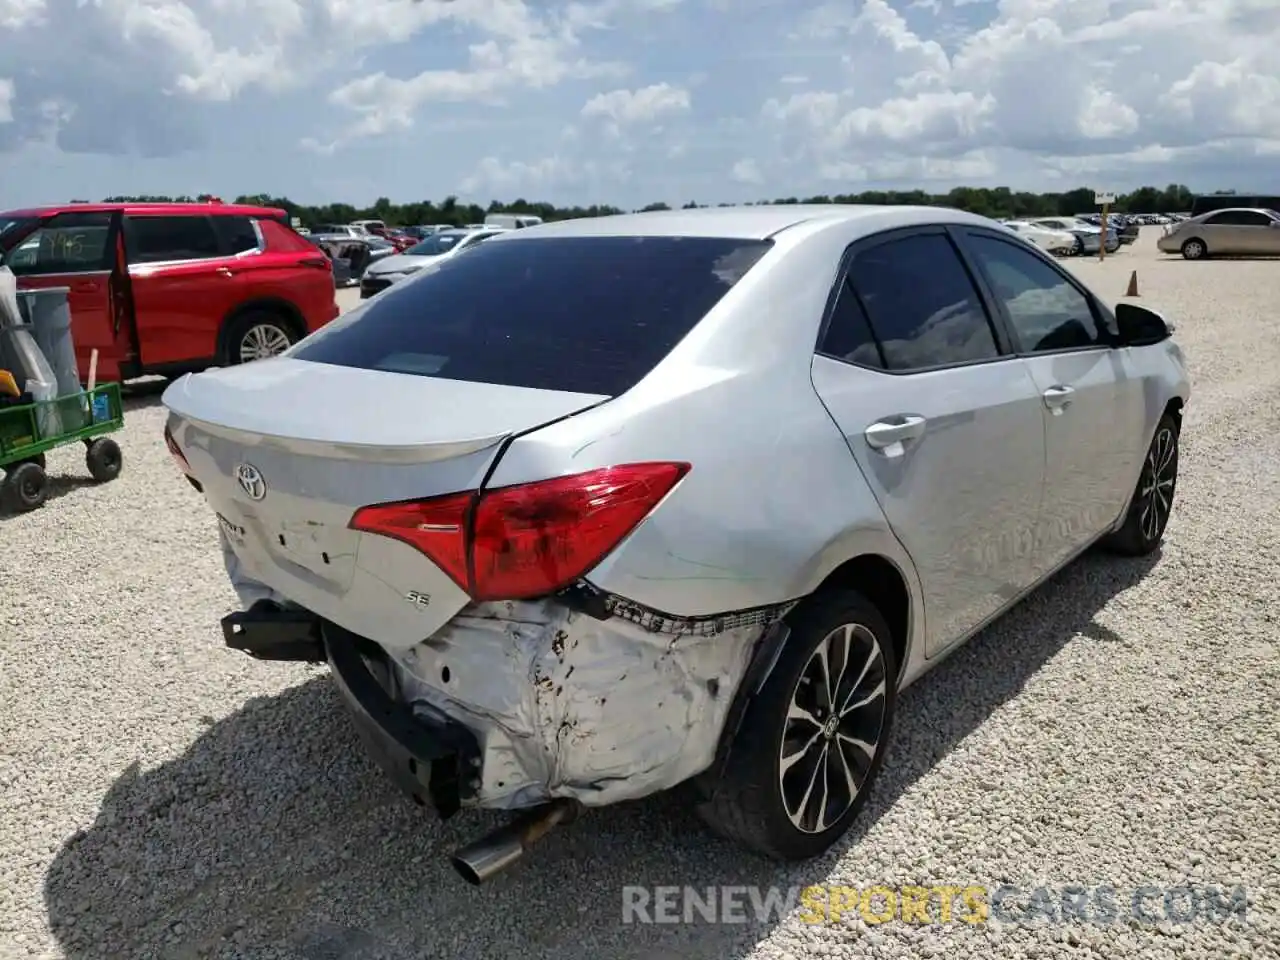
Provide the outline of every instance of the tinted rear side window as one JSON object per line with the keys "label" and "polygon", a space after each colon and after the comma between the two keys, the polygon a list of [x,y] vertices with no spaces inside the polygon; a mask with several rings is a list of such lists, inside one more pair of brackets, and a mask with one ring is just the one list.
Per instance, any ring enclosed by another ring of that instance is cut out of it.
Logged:
{"label": "tinted rear side window", "polygon": [[246,216],[214,216],[212,221],[227,253],[234,255],[258,249],[260,244],[252,219]]}
{"label": "tinted rear side window", "polygon": [[301,360],[477,382],[617,396],[642,379],[770,248],[770,241],[711,238],[653,237],[551,238],[481,243],[466,254],[426,268],[417,277],[397,285],[303,341],[291,355]]}
{"label": "tinted rear side window", "polygon": [[850,265],[848,278],[861,303],[881,349],[887,369],[901,371],[998,358],[999,348],[974,284],[948,238],[941,234],[919,234],[879,244],[858,253]]}

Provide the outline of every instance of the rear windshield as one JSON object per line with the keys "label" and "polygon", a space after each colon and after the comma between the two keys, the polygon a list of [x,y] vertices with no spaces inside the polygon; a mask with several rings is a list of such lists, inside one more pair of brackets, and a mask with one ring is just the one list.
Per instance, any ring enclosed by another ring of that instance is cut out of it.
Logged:
{"label": "rear windshield", "polygon": [[438,233],[426,238],[404,252],[418,256],[436,256],[441,255],[448,251],[467,234],[463,233]]}
{"label": "rear windshield", "polygon": [[468,381],[613,396],[624,393],[647,374],[758,261],[772,244],[768,241],[715,238],[653,237],[550,238],[512,239],[478,245],[465,256],[448,259],[391,288],[301,342],[289,355],[307,361]]}

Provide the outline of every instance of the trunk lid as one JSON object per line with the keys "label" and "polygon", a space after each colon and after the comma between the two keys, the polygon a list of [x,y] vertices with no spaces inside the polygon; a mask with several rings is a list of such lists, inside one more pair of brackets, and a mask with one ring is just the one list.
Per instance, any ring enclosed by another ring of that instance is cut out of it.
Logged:
{"label": "trunk lid", "polygon": [[594,406],[607,397],[348,368],[283,357],[184,377],[167,389],[162,400],[172,415],[170,427],[245,573],[324,618],[394,649],[410,647],[434,633],[470,601],[465,592],[431,561],[405,543],[348,529],[354,510],[372,503],[418,499],[479,488],[506,438]]}

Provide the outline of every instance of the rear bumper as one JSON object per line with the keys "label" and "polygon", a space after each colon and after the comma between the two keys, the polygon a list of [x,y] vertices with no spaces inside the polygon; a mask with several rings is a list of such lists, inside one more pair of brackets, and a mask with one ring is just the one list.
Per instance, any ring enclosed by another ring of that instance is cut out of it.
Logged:
{"label": "rear bumper", "polygon": [[360,280],[360,294],[362,299],[371,297],[391,286],[393,281],[380,277],[366,275]]}
{"label": "rear bumper", "polygon": [[390,694],[386,686],[392,675],[383,652],[376,646],[305,611],[284,609],[266,602],[222,619],[225,644],[261,660],[328,662],[338,691],[353,718],[358,735],[369,754],[397,786],[420,805],[433,807],[441,817],[449,817],[475,795],[470,783],[476,782],[482,761],[478,741],[467,728],[444,719],[428,719],[416,714]]}
{"label": "rear bumper", "polygon": [[518,810],[561,798],[589,807],[604,806],[669,789],[702,773],[713,763],[740,684],[766,628],[786,609],[686,623],[630,610],[605,616],[580,612],[553,600],[474,604],[423,643],[390,657],[380,646],[302,610],[261,602],[222,621],[228,646],[259,658],[327,662],[367,751],[404,792],[446,816],[461,806]]}

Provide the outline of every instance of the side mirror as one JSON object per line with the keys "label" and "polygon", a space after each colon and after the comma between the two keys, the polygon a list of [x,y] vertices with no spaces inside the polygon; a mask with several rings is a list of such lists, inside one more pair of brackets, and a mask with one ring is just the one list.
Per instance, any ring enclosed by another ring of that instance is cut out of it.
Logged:
{"label": "side mirror", "polygon": [[1158,343],[1170,337],[1174,331],[1174,326],[1156,311],[1133,303],[1123,302],[1116,305],[1114,312],[1119,332],[1119,338],[1121,346],[1138,346]]}

